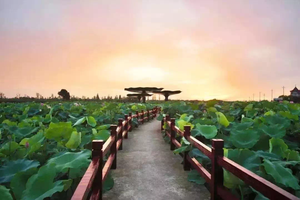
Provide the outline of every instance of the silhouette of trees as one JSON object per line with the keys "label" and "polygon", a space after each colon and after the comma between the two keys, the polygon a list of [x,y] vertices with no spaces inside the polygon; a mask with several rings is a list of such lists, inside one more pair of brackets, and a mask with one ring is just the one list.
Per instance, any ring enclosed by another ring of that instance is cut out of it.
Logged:
{"label": "silhouette of trees", "polygon": [[58,91],[58,95],[59,95],[65,100],[70,100],[70,94],[66,89],[62,89],[59,93]]}
{"label": "silhouette of trees", "polygon": [[0,92],[0,99],[5,99],[6,98],[4,93]]}

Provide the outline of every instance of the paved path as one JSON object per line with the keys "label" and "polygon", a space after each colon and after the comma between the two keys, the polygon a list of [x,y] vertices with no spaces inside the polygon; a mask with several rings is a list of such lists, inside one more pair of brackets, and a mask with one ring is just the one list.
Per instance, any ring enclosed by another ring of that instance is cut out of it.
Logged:
{"label": "paved path", "polygon": [[207,189],[203,186],[192,183],[187,180],[187,172],[183,170],[183,167],[181,163],[182,159],[179,155],[174,155],[168,144],[164,142],[160,129],[160,121],[154,120],[140,126],[129,133],[129,138],[123,141],[123,150],[118,151],[117,162],[117,169],[112,171],[112,175],[115,181],[113,189],[103,195],[103,200],[201,200],[210,199],[210,195]]}

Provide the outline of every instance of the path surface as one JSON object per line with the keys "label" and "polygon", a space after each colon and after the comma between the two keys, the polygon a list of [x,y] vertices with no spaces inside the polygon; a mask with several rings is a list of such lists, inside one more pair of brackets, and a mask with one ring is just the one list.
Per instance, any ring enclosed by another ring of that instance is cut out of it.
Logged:
{"label": "path surface", "polygon": [[117,170],[111,170],[115,183],[113,189],[103,195],[103,200],[187,200],[200,200],[210,199],[210,195],[207,189],[203,186],[192,183],[187,180],[187,172],[183,170],[182,159],[179,155],[174,155],[168,144],[164,142],[160,129],[160,122],[155,119],[140,126],[129,133],[129,138],[123,141],[123,150],[118,151],[117,160]]}

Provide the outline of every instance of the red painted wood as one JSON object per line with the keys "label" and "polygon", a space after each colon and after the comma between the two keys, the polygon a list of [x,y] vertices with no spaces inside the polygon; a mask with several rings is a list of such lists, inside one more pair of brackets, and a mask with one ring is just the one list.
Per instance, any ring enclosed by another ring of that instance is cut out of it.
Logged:
{"label": "red painted wood", "polygon": [[151,120],[150,119],[150,113],[148,109],[147,111],[147,121]]}
{"label": "red painted wood", "polygon": [[211,182],[211,198],[212,200],[221,199],[217,192],[217,187],[219,186],[223,186],[223,171],[222,166],[219,165],[217,161],[217,159],[219,156],[223,157],[223,153],[224,141],[220,139],[213,139],[212,142],[212,161]]}
{"label": "red painted wood", "polygon": [[223,186],[218,186],[217,188],[217,192],[221,198],[221,199],[230,200],[239,200],[239,198],[238,198],[231,193],[228,189]]}
{"label": "red painted wood", "polygon": [[174,138],[172,141],[172,143],[177,147],[175,148],[180,148],[181,146],[181,144]]}
{"label": "red painted wood", "polygon": [[119,149],[120,150],[124,149],[123,148],[123,144],[122,139],[123,141],[123,134],[122,136],[123,132],[123,128],[122,124],[123,120],[121,117],[118,121],[118,128],[121,130],[119,131],[121,132],[117,133],[118,137],[118,142],[120,139],[121,143]]}
{"label": "red painted wood", "polygon": [[177,133],[181,136],[183,137],[184,136],[184,132],[180,130],[176,125],[174,128],[174,129],[176,132]]}
{"label": "red painted wood", "polygon": [[212,152],[211,148],[210,148],[198,140],[192,136],[189,136],[187,140],[195,147],[198,149],[207,156],[211,159],[212,159]]}
{"label": "red painted wood", "polygon": [[110,149],[113,144],[114,140],[114,138],[112,137],[112,133],[111,135],[108,139],[108,141],[107,139],[103,146],[103,155],[106,155]]}
{"label": "red painted wood", "polygon": [[78,200],[87,199],[91,191],[92,185],[96,175],[98,171],[99,163],[99,158],[94,158],[90,164],[84,175],[81,180],[74,193],[71,199],[72,200]]}
{"label": "red painted wood", "polygon": [[123,141],[119,140],[117,142],[117,150],[120,150],[120,147],[122,142]]}
{"label": "red painted wood", "polygon": [[[185,171],[189,171],[191,167],[191,165],[187,159],[188,153],[190,152],[184,152],[183,161],[183,166]],[[184,136],[186,140],[189,136],[190,138],[191,132],[190,132],[191,130],[191,126],[184,126]]]}
{"label": "red painted wood", "polygon": [[129,121],[128,117],[129,119],[128,115],[125,115],[124,118],[126,122],[126,126],[125,124],[124,129],[126,132],[126,133],[124,137],[126,139],[128,139],[129,123]]}
{"label": "red painted wood", "polygon": [[122,136],[124,139],[127,134],[128,133],[127,130],[124,130],[122,134]]}
{"label": "red painted wood", "polygon": [[167,130],[166,129],[165,133],[170,139],[171,137],[171,135],[169,131]]}
{"label": "red painted wood", "polygon": [[[175,138],[176,132],[174,130],[175,124],[175,120],[173,117],[171,120],[170,130],[171,134],[171,138],[170,136],[171,141],[173,141]],[[175,144],[173,142],[170,142],[170,150],[173,150],[171,151],[175,150]]]}
{"label": "red painted wood", "polygon": [[191,156],[187,156],[187,160],[190,162],[192,167],[205,179],[207,183],[211,184],[211,174],[203,167],[201,163],[200,163],[194,158],[189,157]]}
{"label": "red painted wood", "polygon": [[102,171],[103,171],[101,179],[102,183],[104,182],[109,172],[109,171],[111,168],[115,159],[115,155],[111,154],[107,160],[104,166]]}
{"label": "red painted wood", "polygon": [[98,169],[97,169],[95,178],[93,183],[92,188],[91,200],[98,200],[98,199],[102,200],[102,172],[103,158],[103,154],[102,150],[104,142],[103,140],[94,140],[92,143],[92,158],[93,160],[97,158],[99,163]]}
{"label": "red painted wood", "polygon": [[117,167],[117,145],[116,147],[117,141],[117,131],[116,133],[117,126],[115,125],[111,125],[111,136],[113,143],[110,148],[111,155],[115,156],[114,157],[114,159],[111,167],[112,169],[116,169]]}
{"label": "red painted wood", "polygon": [[132,130],[132,117],[133,119],[132,113],[129,113],[129,132],[133,131]]}
{"label": "red painted wood", "polygon": [[246,183],[250,185],[255,189],[260,192],[265,196],[270,199],[279,199],[281,200],[296,199],[300,200],[297,197],[291,194],[272,183],[255,174],[247,169],[243,167],[231,160],[225,157],[219,156],[217,160],[219,165],[220,165],[233,174],[238,177]]}

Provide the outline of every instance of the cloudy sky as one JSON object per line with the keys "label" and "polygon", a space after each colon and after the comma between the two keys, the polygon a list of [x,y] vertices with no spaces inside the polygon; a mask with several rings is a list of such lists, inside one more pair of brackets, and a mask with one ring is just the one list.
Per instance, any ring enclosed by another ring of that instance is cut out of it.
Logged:
{"label": "cloudy sky", "polygon": [[282,94],[282,86],[286,87],[286,94],[296,85],[300,85],[300,0],[225,0],[209,0],[129,0],[111,1],[71,0],[43,0],[0,0],[0,92],[11,98],[17,94],[35,96],[36,91],[47,97],[65,87],[72,95],[81,96],[108,95],[127,94],[122,88],[133,86],[155,86],[173,90],[182,90],[182,94],[172,97],[182,99],[210,99],[215,98],[231,100],[247,100],[254,95],[257,100],[259,92],[270,100],[271,88],[276,96]]}

